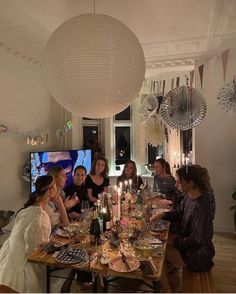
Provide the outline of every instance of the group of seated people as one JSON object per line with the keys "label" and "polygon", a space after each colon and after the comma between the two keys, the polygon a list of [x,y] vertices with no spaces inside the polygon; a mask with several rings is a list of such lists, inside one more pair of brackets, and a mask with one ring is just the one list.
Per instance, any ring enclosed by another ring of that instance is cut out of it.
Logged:
{"label": "group of seated people", "polygon": [[[103,158],[96,158],[93,163],[90,174],[88,176],[85,167],[79,166],[74,170],[73,183],[64,189],[66,174],[62,167],[53,167],[48,171],[48,175],[39,177],[36,181],[36,191],[30,194],[29,199],[23,208],[17,213],[11,235],[0,250],[0,283],[8,286],[20,292],[44,292],[46,274],[43,266],[27,262],[27,258],[38,246],[49,241],[52,228],[57,225],[65,226],[69,225],[69,219],[78,219],[81,212],[81,201],[89,200],[91,207],[96,201],[100,192],[108,192],[109,181],[107,160]],[[160,158],[154,162],[155,172],[153,190],[157,189],[171,199],[172,211],[152,215],[150,222],[154,223],[162,218],[171,222],[168,246],[166,252],[166,260],[175,268],[186,266],[194,271],[207,271],[213,266],[214,248],[212,243],[213,229],[213,222],[215,211],[214,195],[207,170],[198,165],[184,166],[176,171],[176,180],[171,174],[169,164],[164,159]],[[132,180],[132,188],[137,191],[143,183],[142,177],[137,175],[137,168],[134,161],[128,160],[121,175],[117,179],[117,183]]]}

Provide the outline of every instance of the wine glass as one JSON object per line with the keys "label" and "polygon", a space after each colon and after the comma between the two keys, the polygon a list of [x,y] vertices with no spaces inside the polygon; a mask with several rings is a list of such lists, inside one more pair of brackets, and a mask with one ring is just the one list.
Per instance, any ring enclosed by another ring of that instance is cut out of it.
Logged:
{"label": "wine glass", "polygon": [[81,203],[81,211],[84,215],[89,209],[89,201],[87,200],[83,200]]}

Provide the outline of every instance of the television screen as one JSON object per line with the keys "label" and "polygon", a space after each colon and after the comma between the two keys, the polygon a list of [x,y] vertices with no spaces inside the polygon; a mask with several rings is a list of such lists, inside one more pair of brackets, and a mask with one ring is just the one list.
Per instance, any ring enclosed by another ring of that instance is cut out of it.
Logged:
{"label": "television screen", "polygon": [[73,180],[73,171],[78,165],[82,165],[86,167],[88,173],[90,172],[91,166],[91,150],[65,150],[63,151],[48,151],[32,152],[30,153],[31,171],[31,192],[35,191],[35,182],[38,176],[47,174],[48,169],[53,166],[62,166],[65,171],[67,175],[67,179],[65,187],[71,184]]}

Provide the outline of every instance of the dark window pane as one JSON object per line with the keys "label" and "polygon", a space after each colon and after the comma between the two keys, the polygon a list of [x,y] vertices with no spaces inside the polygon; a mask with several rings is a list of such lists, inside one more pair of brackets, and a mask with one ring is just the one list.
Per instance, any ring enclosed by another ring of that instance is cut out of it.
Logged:
{"label": "dark window pane", "polygon": [[153,146],[150,144],[148,144],[148,164],[153,164],[155,161],[157,157],[163,157],[163,144],[157,146]]}
{"label": "dark window pane", "polygon": [[92,119],[84,117],[83,116],[83,120],[92,120]]}
{"label": "dark window pane", "polygon": [[148,144],[148,164],[153,164],[155,161],[157,154],[157,147],[155,146],[150,145],[152,144]]}
{"label": "dark window pane", "polygon": [[126,109],[119,113],[115,115],[115,120],[130,120],[131,118],[131,109],[129,105]]}
{"label": "dark window pane", "polygon": [[192,152],[192,129],[187,130],[181,131],[182,150],[183,152],[181,153],[188,154],[191,150]]}
{"label": "dark window pane", "polygon": [[91,149],[92,151],[92,160],[98,156],[100,156],[102,153],[100,142],[99,129],[99,127],[97,126],[83,126],[83,148],[86,149]]}
{"label": "dark window pane", "polygon": [[115,162],[117,166],[118,165],[125,164],[128,159],[130,159],[131,154],[130,153],[130,127],[115,127],[115,144],[116,158]]}

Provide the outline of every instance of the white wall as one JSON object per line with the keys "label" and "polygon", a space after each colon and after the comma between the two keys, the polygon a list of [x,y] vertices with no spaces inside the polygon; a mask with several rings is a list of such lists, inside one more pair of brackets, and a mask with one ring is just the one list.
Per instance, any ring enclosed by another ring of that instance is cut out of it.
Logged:
{"label": "white wall", "polygon": [[[60,141],[56,136],[56,130],[61,126],[60,122],[62,119],[59,114],[63,111],[59,105],[49,96],[47,91],[43,85],[41,77],[41,70],[39,65],[35,65],[2,51],[0,51],[0,108],[0,122],[8,126],[9,130],[7,134],[0,133],[0,209],[10,209],[16,211],[20,208],[28,198],[29,188],[29,184],[22,179],[21,172],[22,166],[29,157],[29,151],[53,149],[54,148],[60,149]],[[48,132],[49,138],[48,144],[37,146],[26,145],[26,134],[30,132],[37,135],[40,130],[43,134]],[[18,130],[19,135],[15,136],[10,133],[12,129]]]}
{"label": "white wall", "polygon": [[[213,188],[214,188],[216,200],[216,216],[214,224],[215,231],[233,231],[233,213],[229,209],[233,202],[231,196],[233,189],[236,185],[236,133],[235,129],[236,123],[236,114],[231,115],[221,110],[217,102],[217,97],[219,90],[223,85],[223,78],[221,56],[217,56],[207,61],[202,60],[197,64],[195,73],[197,78],[196,81],[196,86],[198,90],[201,90],[198,70],[198,66],[204,63],[203,91],[202,92],[206,100],[207,106],[207,113],[203,122],[196,128],[195,145],[195,150],[196,162],[206,167],[209,171]],[[235,74],[236,64],[236,49],[231,48],[229,58],[226,82],[231,82]]]}

